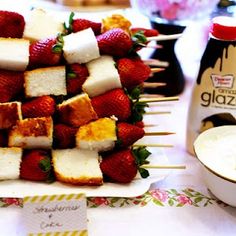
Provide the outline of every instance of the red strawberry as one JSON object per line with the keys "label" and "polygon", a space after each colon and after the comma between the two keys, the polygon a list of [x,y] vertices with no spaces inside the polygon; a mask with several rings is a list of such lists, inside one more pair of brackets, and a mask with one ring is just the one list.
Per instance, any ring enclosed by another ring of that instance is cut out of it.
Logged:
{"label": "red strawberry", "polygon": [[151,154],[146,149],[142,148],[134,149],[130,149],[126,148],[126,149],[119,150],[114,152],[103,157],[101,162],[100,165],[101,170],[104,176],[108,178],[109,181],[121,183],[129,183],[133,180],[137,173],[139,171],[142,177],[145,178],[149,176],[149,175],[148,171],[147,171],[140,166],[149,162],[146,161],[147,157]]}
{"label": "red strawberry", "polygon": [[159,33],[156,29],[151,29],[136,27],[138,28],[131,28],[131,34],[134,34],[138,32],[143,32],[144,36],[147,37],[157,36]]}
{"label": "red strawberry", "polygon": [[117,142],[118,146],[123,147],[127,147],[131,145],[143,137],[145,133],[143,129],[139,127],[138,126],[123,122],[119,122],[118,124],[117,122],[117,136],[118,140]]}
{"label": "red strawberry", "polygon": [[143,129],[145,125],[143,121],[138,121],[133,125],[137,125],[135,126],[142,128]]}
{"label": "red strawberry", "polygon": [[123,30],[119,28],[114,28],[110,30],[109,30],[104,33],[97,36],[97,40],[99,48],[101,54],[105,54],[119,57],[123,57],[128,54],[131,49],[133,44],[131,39],[129,35]]}
{"label": "red strawberry", "polygon": [[28,118],[43,117],[52,116],[55,110],[55,102],[53,98],[49,96],[41,96],[43,97],[38,97],[26,102],[22,104],[22,113],[24,118]]}
{"label": "red strawberry", "polygon": [[94,97],[91,99],[92,105],[99,118],[106,117],[108,117],[114,115],[118,118],[119,121],[125,121],[130,117],[131,113],[131,102],[129,98],[122,89],[118,88],[119,89],[115,89],[108,91],[108,92],[98,96]]}
{"label": "red strawberry", "polygon": [[29,53],[30,53],[29,60],[29,67],[32,68],[38,67],[51,66],[58,65],[60,61],[62,53],[62,48],[58,43],[58,42],[57,38],[53,37],[54,38],[49,38],[40,40],[32,43],[30,46]]}
{"label": "red strawberry", "polygon": [[0,102],[8,102],[14,99],[19,93],[23,91],[24,79],[24,73],[22,72],[17,72],[4,70],[0,70]]}
{"label": "red strawberry", "polygon": [[74,19],[72,23],[72,30],[73,32],[77,32],[88,28],[92,28],[93,31],[95,35],[97,35],[101,34],[101,23],[95,22],[85,19],[77,18],[79,19]]}
{"label": "red strawberry", "polygon": [[67,93],[70,95],[75,95],[81,92],[82,92],[82,86],[89,74],[86,66],[85,65],[77,64],[78,63],[74,64],[68,65],[67,72]]}
{"label": "red strawberry", "polygon": [[145,65],[141,59],[137,58],[122,58],[117,61],[117,67],[120,77],[121,82],[124,88],[131,89],[135,87],[136,86],[141,85],[144,81],[148,79],[151,73],[151,70],[149,66]]}
{"label": "red strawberry", "polygon": [[1,9],[0,14],[0,37],[2,37],[9,38],[7,37],[16,38],[22,38],[24,30],[25,25],[25,21],[23,16],[15,12],[6,11],[2,11]]}
{"label": "red strawberry", "polygon": [[45,181],[49,179],[51,172],[52,167],[51,166],[51,161],[47,151],[43,150],[27,150],[23,156],[20,169],[20,178],[29,180],[38,181]]}
{"label": "red strawberry", "polygon": [[57,124],[55,125],[54,126],[54,131],[53,135],[54,139],[54,144],[55,148],[63,149],[67,148],[71,148],[75,146],[75,135],[77,131],[77,128],[75,128],[68,126],[64,124]]}
{"label": "red strawberry", "polygon": [[7,147],[8,141],[8,135],[6,130],[0,130],[0,147]]}

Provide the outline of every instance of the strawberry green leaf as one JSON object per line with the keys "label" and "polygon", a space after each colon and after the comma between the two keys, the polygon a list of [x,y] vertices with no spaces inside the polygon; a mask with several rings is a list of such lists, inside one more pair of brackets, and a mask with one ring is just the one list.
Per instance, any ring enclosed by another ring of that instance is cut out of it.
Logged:
{"label": "strawberry green leaf", "polygon": [[68,24],[64,23],[64,27],[66,31],[67,35],[68,34],[72,33],[73,29],[72,25],[73,21],[73,18],[75,14],[73,13],[75,12],[71,12],[68,20]]}
{"label": "strawberry green leaf", "polygon": [[49,172],[51,169],[51,163],[50,158],[44,158],[46,159],[42,159],[39,163],[39,166],[42,171],[45,172]]}
{"label": "strawberry green leaf", "polygon": [[68,72],[67,74],[67,78],[75,78],[76,76],[77,75],[73,72]]}
{"label": "strawberry green leaf", "polygon": [[147,164],[150,162],[146,159],[150,156],[151,153],[143,146],[144,147],[133,148],[132,151],[134,157],[138,168],[138,170],[142,178],[147,178],[149,176],[149,172],[146,169],[142,168],[142,165]]}
{"label": "strawberry green leaf", "polygon": [[142,168],[138,168],[140,174],[142,178],[147,178],[149,175],[149,173],[146,169]]}

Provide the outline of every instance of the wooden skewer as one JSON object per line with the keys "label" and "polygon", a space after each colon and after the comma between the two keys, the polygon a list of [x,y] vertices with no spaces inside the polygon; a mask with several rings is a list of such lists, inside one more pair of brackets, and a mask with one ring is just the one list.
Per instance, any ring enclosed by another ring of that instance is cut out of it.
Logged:
{"label": "wooden skewer", "polygon": [[179,97],[174,96],[172,97],[165,97],[153,98],[147,99],[149,98],[144,99],[140,99],[140,102],[144,102],[148,103],[152,102],[156,102],[171,101],[175,101],[179,100]]}
{"label": "wooden skewer", "polygon": [[140,147],[144,146],[149,147],[164,147],[171,148],[174,146],[170,144],[133,144],[134,147]]}
{"label": "wooden skewer", "polygon": [[157,59],[146,59],[148,60],[143,60],[143,62],[147,65],[152,66],[163,67],[167,67],[169,66],[169,62],[165,61],[161,61]]}
{"label": "wooden skewer", "polygon": [[148,127],[146,128],[151,127],[155,127],[159,125],[157,124],[144,124],[144,127]]}
{"label": "wooden skewer", "polygon": [[152,136],[167,135],[171,135],[176,133],[170,132],[145,132],[145,136]]}
{"label": "wooden skewer", "polygon": [[171,112],[169,111],[158,111],[160,112],[156,111],[158,112],[145,112],[144,115],[158,115],[171,114]]}
{"label": "wooden skewer", "polygon": [[161,45],[151,45],[139,43],[137,44],[145,48],[147,48],[160,49],[164,47]]}
{"label": "wooden skewer", "polygon": [[147,41],[154,41],[152,40],[157,41],[161,41],[172,40],[180,38],[182,35],[182,33],[178,34],[166,35],[161,35],[161,34],[157,36],[149,37],[147,37]]}
{"label": "wooden skewer", "polygon": [[158,82],[160,83],[156,82],[144,82],[143,85],[144,88],[154,88],[166,86],[166,83],[162,83]]}
{"label": "wooden skewer", "polygon": [[151,72],[153,73],[157,73],[165,70],[165,68],[151,68]]}
{"label": "wooden skewer", "polygon": [[145,165],[139,166],[143,168],[158,169],[186,169],[186,166],[182,165],[164,165],[166,166],[158,165],[149,165],[147,164]]}
{"label": "wooden skewer", "polygon": [[164,97],[164,95],[158,94],[140,94],[140,98],[157,98]]}

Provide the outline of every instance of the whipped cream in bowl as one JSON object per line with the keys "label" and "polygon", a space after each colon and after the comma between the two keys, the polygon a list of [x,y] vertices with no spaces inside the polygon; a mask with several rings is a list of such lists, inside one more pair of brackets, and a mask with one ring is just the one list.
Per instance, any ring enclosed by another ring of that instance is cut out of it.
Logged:
{"label": "whipped cream in bowl", "polygon": [[196,156],[200,162],[202,166],[204,179],[207,187],[215,196],[224,202],[232,206],[236,206],[236,197],[235,199],[236,191],[236,125],[230,125],[228,126],[221,126],[212,128],[205,131],[198,136],[194,143],[194,149]]}

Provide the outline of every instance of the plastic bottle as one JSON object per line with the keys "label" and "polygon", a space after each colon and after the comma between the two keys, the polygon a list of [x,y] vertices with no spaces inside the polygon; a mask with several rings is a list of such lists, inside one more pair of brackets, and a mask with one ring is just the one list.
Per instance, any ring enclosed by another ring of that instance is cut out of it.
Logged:
{"label": "plastic bottle", "polygon": [[200,63],[200,68],[196,82],[193,87],[191,100],[189,105],[187,125],[186,142],[187,151],[194,155],[193,145],[194,141],[199,134],[205,130],[214,127],[224,125],[236,125],[236,44],[236,18],[225,16],[219,16],[212,19],[212,21],[209,38],[208,42]]}

